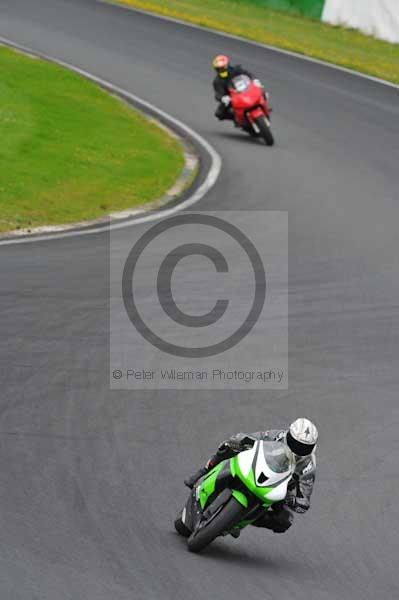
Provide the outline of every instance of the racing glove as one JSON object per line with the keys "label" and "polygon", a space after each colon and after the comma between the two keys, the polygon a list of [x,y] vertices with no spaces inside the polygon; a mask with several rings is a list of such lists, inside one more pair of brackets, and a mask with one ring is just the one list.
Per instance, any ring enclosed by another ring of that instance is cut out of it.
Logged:
{"label": "racing glove", "polygon": [[192,489],[198,480],[209,471],[207,467],[202,467],[202,468],[198,470],[195,474],[185,480],[184,479],[184,483],[188,488]]}
{"label": "racing glove", "polygon": [[226,107],[230,105],[231,101],[231,99],[229,95],[224,95],[221,99],[221,101]]}
{"label": "racing glove", "polygon": [[218,448],[218,454],[222,455],[224,453],[230,451],[237,453],[240,452],[241,448],[241,441],[236,439],[230,439],[232,440],[227,440],[221,444]]}
{"label": "racing glove", "polygon": [[255,440],[244,434],[240,433],[225,441],[219,446],[218,450],[218,454],[222,454],[230,450],[235,453],[238,453],[244,450],[252,448]]}

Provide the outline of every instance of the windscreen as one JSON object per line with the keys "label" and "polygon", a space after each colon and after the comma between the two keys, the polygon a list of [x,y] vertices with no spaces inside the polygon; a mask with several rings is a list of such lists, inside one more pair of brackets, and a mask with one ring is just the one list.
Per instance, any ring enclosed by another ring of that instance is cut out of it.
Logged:
{"label": "windscreen", "polygon": [[264,455],[268,466],[273,472],[278,474],[283,473],[289,470],[291,466],[291,456],[288,449],[283,443],[279,442],[264,442],[263,447],[264,451]]}
{"label": "windscreen", "polygon": [[248,76],[244,75],[240,75],[238,76],[233,78],[232,80],[232,84],[234,88],[237,92],[242,92],[246,90],[249,86],[251,82],[250,78]]}

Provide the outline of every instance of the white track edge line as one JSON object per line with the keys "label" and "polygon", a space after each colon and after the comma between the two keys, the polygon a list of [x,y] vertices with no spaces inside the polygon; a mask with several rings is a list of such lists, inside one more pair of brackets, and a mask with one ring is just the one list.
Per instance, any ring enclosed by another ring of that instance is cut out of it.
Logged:
{"label": "white track edge line", "polygon": [[104,226],[47,235],[41,235],[0,241],[0,246],[14,245],[55,240],[72,237],[108,232],[112,230],[122,229],[167,217],[192,206],[202,199],[214,185],[221,171],[222,161],[220,156],[207,140],[183,122],[147,101],[85,70],[46,54],[17,43],[7,38],[0,36],[0,43],[45,59],[77,73],[109,90],[122,95],[130,99],[137,105],[149,110],[160,117],[173,127],[174,126],[183,131],[209,154],[211,161],[211,165],[205,179],[190,197],[172,208],[166,209],[119,223],[111,223]]}
{"label": "white track edge line", "polygon": [[282,48],[264,43],[258,42],[233,34],[208,27],[199,25],[180,19],[119,3],[118,0],[96,0],[100,3],[118,7],[122,9],[142,14],[156,18],[172,22],[203,31],[207,31],[216,35],[225,37],[259,47],[295,58],[314,63],[369,80],[395,89],[399,89],[399,85],[389,81],[342,66]]}

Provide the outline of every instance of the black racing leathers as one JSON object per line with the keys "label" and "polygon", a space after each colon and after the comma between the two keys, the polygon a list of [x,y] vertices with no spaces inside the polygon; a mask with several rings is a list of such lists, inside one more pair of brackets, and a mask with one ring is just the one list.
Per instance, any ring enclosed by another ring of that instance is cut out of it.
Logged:
{"label": "black racing leathers", "polygon": [[213,86],[215,94],[215,98],[219,104],[215,112],[215,116],[220,120],[233,117],[230,107],[224,105],[221,101],[222,97],[228,95],[228,91],[233,78],[239,75],[246,75],[252,79],[253,79],[253,75],[247,70],[243,69],[241,65],[228,66],[228,76],[224,78],[221,77],[217,74],[213,81]]}

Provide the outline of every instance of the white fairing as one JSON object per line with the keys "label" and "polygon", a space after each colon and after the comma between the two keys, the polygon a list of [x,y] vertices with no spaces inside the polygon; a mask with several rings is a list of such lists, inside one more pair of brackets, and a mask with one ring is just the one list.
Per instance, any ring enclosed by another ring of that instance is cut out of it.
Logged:
{"label": "white fairing", "polygon": [[249,450],[242,452],[238,455],[238,459],[239,465],[241,471],[244,475],[246,477],[249,475],[256,452],[258,444],[254,444],[253,448]]}
{"label": "white fairing", "polygon": [[[239,467],[244,476],[247,478],[252,468],[254,468],[254,475],[256,484],[258,488],[266,488],[265,495],[269,500],[276,501],[284,500],[287,494],[287,487],[295,468],[295,460],[288,448],[284,448],[280,443],[274,443],[259,441],[254,444],[253,449],[240,453],[238,456]],[[284,460],[278,460],[282,455]],[[283,465],[283,469],[279,469],[280,466]],[[271,486],[274,489],[270,490]],[[256,463],[254,463],[256,457]]]}
{"label": "white fairing", "polygon": [[[282,473],[276,473],[271,469],[267,463],[264,451],[264,442],[258,442],[259,446],[259,450],[257,459],[255,467],[255,480],[258,487],[269,487],[277,483],[287,477],[291,472],[291,468]],[[267,480],[263,482],[259,481],[262,474],[267,477]]]}
{"label": "white fairing", "polygon": [[286,498],[288,485],[290,479],[288,478],[276,487],[271,491],[267,493],[267,497],[269,500],[276,501],[281,501],[285,499]]}

